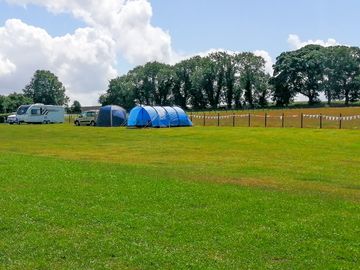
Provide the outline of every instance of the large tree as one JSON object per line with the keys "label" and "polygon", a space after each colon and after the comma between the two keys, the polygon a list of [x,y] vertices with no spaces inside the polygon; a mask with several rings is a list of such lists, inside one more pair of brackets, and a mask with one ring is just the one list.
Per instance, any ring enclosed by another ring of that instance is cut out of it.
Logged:
{"label": "large tree", "polygon": [[201,61],[201,57],[197,56],[180,62],[173,67],[175,77],[174,78],[173,91],[174,104],[178,105],[184,108],[191,104],[191,95],[193,87],[192,81],[192,77],[196,70],[199,64],[199,61]]}
{"label": "large tree", "polygon": [[81,113],[81,105],[79,101],[75,100],[71,106],[70,111],[72,112],[70,113],[78,114],[76,113]]}
{"label": "large tree", "polygon": [[54,74],[49,71],[45,70],[37,70],[34,75],[30,82],[24,89],[24,95],[32,99],[35,103],[39,103],[55,105],[66,105],[69,100],[65,93],[66,89],[63,85]]}
{"label": "large tree", "polygon": [[104,106],[107,105],[118,105],[122,106],[127,109],[132,108],[135,104],[135,94],[133,90],[133,84],[129,76],[125,75],[124,76],[118,77],[114,79],[110,80],[108,88],[106,93],[100,96],[99,102]]}
{"label": "large tree", "polygon": [[236,82],[237,64],[235,55],[224,52],[216,52],[211,54],[210,53],[210,58],[214,61],[216,69],[215,68],[216,76],[216,87],[217,91],[216,92],[218,99],[219,103],[226,105],[227,108],[232,108],[234,102],[235,88]]}
{"label": "large tree", "polygon": [[[266,100],[268,96],[268,77],[265,71],[265,61],[262,57],[254,55],[253,53],[241,53],[236,56],[237,65],[237,69],[239,76],[239,83],[243,93],[244,93],[244,100],[248,106],[252,108],[261,103],[261,107],[267,103]],[[239,96],[236,97],[239,98]]]}
{"label": "large tree", "polygon": [[360,48],[341,46],[336,46],[334,47],[326,48],[326,57],[324,73],[325,83],[324,87],[325,93],[329,104],[334,99],[345,100],[345,104],[348,105],[352,101],[356,101],[359,95],[360,83],[359,79],[360,73]]}
{"label": "large tree", "polygon": [[274,78],[272,81],[274,86],[281,88],[274,91],[278,94],[284,93],[285,97],[279,99],[287,103],[296,92],[308,97],[310,105],[319,102],[319,94],[323,91],[324,75],[324,67],[325,59],[323,47],[318,45],[309,45],[295,51],[282,53],[278,58],[274,66]]}

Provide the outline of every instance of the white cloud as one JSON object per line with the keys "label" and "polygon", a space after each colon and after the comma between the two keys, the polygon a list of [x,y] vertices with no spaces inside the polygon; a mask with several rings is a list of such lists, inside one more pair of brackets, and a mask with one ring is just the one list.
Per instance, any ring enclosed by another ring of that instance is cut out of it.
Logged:
{"label": "white cloud", "polygon": [[273,75],[273,60],[269,53],[267,51],[263,50],[257,50],[253,53],[257,56],[262,56],[265,61],[265,70],[268,74]]}
{"label": "white cloud", "polygon": [[7,2],[24,6],[27,4],[33,4],[46,7],[50,12],[57,13],[68,13],[81,20],[91,27],[105,33],[115,41],[119,53],[132,64],[142,64],[148,61],[159,60],[157,61],[167,62],[171,61],[172,54],[171,43],[171,36],[160,28],[151,25],[152,11],[151,4],[146,0],[107,0],[100,3],[96,0],[7,0]]}
{"label": "white cloud", "polygon": [[16,65],[13,63],[11,61],[0,54],[0,77],[8,75],[16,71]]}
{"label": "white cloud", "polygon": [[312,44],[319,45],[326,47],[339,45],[339,43],[334,39],[330,38],[327,40],[313,40],[301,41],[300,37],[299,36],[294,34],[290,34],[287,41],[291,48],[296,50],[308,45]]}
{"label": "white cloud", "polygon": [[28,25],[17,19],[6,20],[5,26],[0,28],[0,52],[8,57],[9,63],[13,63],[16,69],[0,79],[1,90],[18,90],[23,88],[30,80],[33,74],[36,69],[48,69],[55,73],[65,85],[71,98],[77,98],[80,94],[83,98],[82,101],[87,102],[95,102],[96,100],[86,98],[91,96],[95,92],[97,93],[106,87],[107,80],[117,75],[117,71],[113,68],[115,56],[114,45],[112,39],[93,28],[85,28],[77,29],[73,35],[69,34],[61,37],[51,37],[45,30]]}
{"label": "white cloud", "polygon": [[146,0],[109,0],[101,2],[94,0],[7,0],[7,2],[25,7],[29,4],[42,6],[54,13],[68,13],[86,23],[87,27],[78,29],[73,33],[58,37],[51,37],[46,30],[28,25],[19,20],[13,19],[8,20],[3,27],[0,27],[0,93],[6,93],[10,90],[21,90],[28,82],[36,69],[48,69],[54,72],[66,86],[68,94],[72,99],[78,99],[84,104],[96,104],[99,95],[106,89],[109,79],[117,76],[116,61],[120,56],[125,59],[131,64],[136,65],[155,60],[169,63],[174,62],[177,57],[171,47],[171,36],[160,28],[151,25],[152,11],[150,3]]}

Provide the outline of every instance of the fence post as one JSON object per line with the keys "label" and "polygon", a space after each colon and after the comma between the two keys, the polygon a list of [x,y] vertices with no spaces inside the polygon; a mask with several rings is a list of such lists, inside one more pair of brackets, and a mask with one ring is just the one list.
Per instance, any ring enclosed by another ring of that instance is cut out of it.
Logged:
{"label": "fence post", "polygon": [[342,115],[340,112],[339,125],[339,129],[342,129]]}
{"label": "fence post", "polygon": [[285,121],[284,117],[285,117],[284,113],[282,113],[282,128],[286,127],[285,126],[285,122],[283,121]]}
{"label": "fence post", "polygon": [[249,112],[248,117],[248,127],[251,127],[251,116]]}
{"label": "fence post", "polygon": [[193,120],[193,115],[191,113],[190,117],[191,123]]}
{"label": "fence post", "polygon": [[235,113],[233,113],[233,127],[235,127]]}
{"label": "fence post", "polygon": [[323,118],[321,113],[320,115],[320,129],[322,129],[323,125]]}
{"label": "fence post", "polygon": [[219,128],[220,124],[220,113],[218,113],[218,124],[217,122]]}
{"label": "fence post", "polygon": [[303,113],[301,113],[301,128],[305,127],[304,126],[304,120]]}
{"label": "fence post", "polygon": [[203,126],[207,125],[206,124],[205,117],[205,113],[203,113]]}
{"label": "fence post", "polygon": [[265,116],[264,123],[265,129],[267,126],[267,113],[265,113],[265,114],[264,118]]}

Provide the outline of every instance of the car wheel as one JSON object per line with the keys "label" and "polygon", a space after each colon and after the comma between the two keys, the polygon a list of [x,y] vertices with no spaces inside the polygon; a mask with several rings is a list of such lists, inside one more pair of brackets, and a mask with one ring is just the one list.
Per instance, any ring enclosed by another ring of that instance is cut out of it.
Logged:
{"label": "car wheel", "polygon": [[91,121],[90,124],[90,126],[95,126],[95,122],[93,121]]}
{"label": "car wheel", "polygon": [[79,121],[75,121],[75,126],[80,126],[80,122]]}

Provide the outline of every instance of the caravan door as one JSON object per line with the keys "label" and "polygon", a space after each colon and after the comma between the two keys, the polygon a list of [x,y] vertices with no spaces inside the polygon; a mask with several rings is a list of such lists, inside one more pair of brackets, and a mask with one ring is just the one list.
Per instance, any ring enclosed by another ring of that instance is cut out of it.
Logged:
{"label": "caravan door", "polygon": [[30,123],[48,123],[46,118],[48,118],[44,115],[44,111],[45,111],[43,106],[31,106],[29,110],[28,111],[29,116],[28,121]]}

